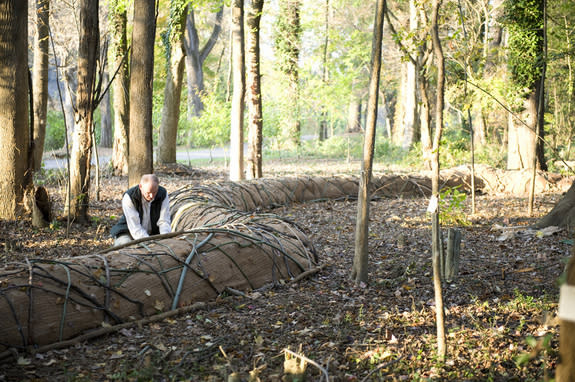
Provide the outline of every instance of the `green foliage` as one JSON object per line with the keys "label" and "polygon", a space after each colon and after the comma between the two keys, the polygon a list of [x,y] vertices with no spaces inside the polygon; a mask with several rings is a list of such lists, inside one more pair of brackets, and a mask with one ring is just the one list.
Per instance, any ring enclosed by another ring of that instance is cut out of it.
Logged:
{"label": "green foliage", "polygon": [[440,191],[439,206],[439,217],[442,224],[449,225],[453,225],[466,226],[470,224],[464,211],[465,209],[465,204],[467,197],[465,193],[458,190],[459,186],[451,188],[445,188]]}
{"label": "green foliage", "polygon": [[231,108],[230,104],[222,101],[212,94],[203,98],[204,106],[204,110],[201,117],[194,117],[190,124],[185,120],[180,120],[181,127],[180,129],[180,140],[184,143],[191,147],[206,147],[221,146],[225,144],[229,141],[230,130],[230,120]]}
{"label": "green foliage", "polygon": [[541,78],[543,59],[543,2],[538,0],[505,0],[505,14],[503,19],[509,31],[508,47],[509,45],[508,65],[512,74],[512,78],[514,83],[518,89],[533,89],[535,82]]}
{"label": "green foliage", "polygon": [[110,10],[111,10],[116,13],[122,13],[126,12],[129,6],[132,2],[134,0],[107,0],[107,4]]}
{"label": "green foliage", "polygon": [[[531,362],[535,362],[542,358],[546,358],[552,350],[551,342],[553,337],[552,333],[548,333],[538,338],[531,335],[526,337],[525,341],[529,350],[518,355],[515,360],[517,367],[521,368],[527,366]],[[545,368],[546,363],[542,361],[542,368]]]}
{"label": "green foliage", "polygon": [[280,14],[275,25],[275,34],[274,38],[275,44],[275,48],[277,52],[276,57],[279,69],[281,71],[288,74],[292,74],[298,72],[298,60],[301,42],[300,37],[302,32],[299,13],[299,3],[292,1],[280,1]]}
{"label": "green foliage", "polygon": [[46,133],[44,148],[45,151],[56,150],[61,148],[65,146],[66,134],[66,128],[64,120],[62,113],[52,110],[47,112]]}

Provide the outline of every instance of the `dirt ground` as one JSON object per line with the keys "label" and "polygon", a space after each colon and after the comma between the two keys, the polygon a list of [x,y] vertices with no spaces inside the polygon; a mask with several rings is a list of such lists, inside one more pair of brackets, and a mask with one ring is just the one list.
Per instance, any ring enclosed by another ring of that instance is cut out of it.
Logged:
{"label": "dirt ground", "polygon": [[[559,280],[571,251],[571,235],[564,230],[549,236],[501,228],[524,228],[549,211],[561,194],[537,195],[534,217],[527,217],[527,198],[507,195],[478,195],[475,214],[471,214],[470,196],[465,202],[464,215],[467,224],[458,227],[462,232],[461,257],[457,279],[442,286],[446,311],[447,357],[444,363],[437,360],[434,292],[431,276],[431,232],[426,199],[383,199],[372,202],[369,247],[369,283],[356,286],[350,279],[354,250],[356,203],[354,199],[290,205],[268,211],[297,221],[313,241],[320,254],[321,271],[309,278],[239,295],[223,295],[196,310],[146,325],[136,325],[98,338],[46,352],[13,356],[0,362],[0,381],[258,381],[289,381],[285,366],[297,360],[307,360],[305,381],[416,381],[421,380],[486,381],[538,381],[553,378],[558,360],[558,323],[556,317]],[[29,221],[9,222],[0,220],[0,263],[23,261],[26,257],[58,258],[89,254],[110,247],[109,230],[121,213],[120,200],[128,179],[102,174],[99,201],[92,195],[89,225],[72,224],[67,234],[67,221],[60,216],[49,228],[33,230]],[[264,172],[275,176],[359,174],[359,165],[325,161],[318,163],[267,163]],[[188,184],[226,180],[226,171],[216,167],[184,170],[159,169],[162,182],[169,192]],[[55,204],[55,213],[62,214],[63,189],[61,176],[54,171],[42,177]],[[396,171],[376,164],[376,173]]]}

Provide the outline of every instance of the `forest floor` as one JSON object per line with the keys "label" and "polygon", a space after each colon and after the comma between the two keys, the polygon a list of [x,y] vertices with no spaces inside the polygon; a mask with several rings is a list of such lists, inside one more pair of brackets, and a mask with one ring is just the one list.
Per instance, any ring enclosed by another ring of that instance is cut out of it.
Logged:
{"label": "forest floor", "polygon": [[[473,215],[469,196],[463,211],[468,224],[460,226],[463,238],[458,278],[442,285],[446,314],[447,356],[444,362],[438,362],[430,248],[431,232],[426,199],[380,199],[371,203],[369,283],[359,286],[350,280],[354,249],[354,237],[357,203],[353,200],[315,202],[274,208],[271,212],[297,222],[311,238],[320,254],[321,272],[296,282],[241,295],[223,295],[203,308],[151,324],[136,326],[67,347],[0,361],[0,381],[247,381],[250,372],[262,381],[288,380],[284,374],[284,361],[289,357],[283,349],[293,350],[308,359],[305,381],[403,381],[433,380],[470,381],[538,381],[553,378],[558,360],[558,283],[571,249],[570,234],[564,230],[549,236],[530,235],[520,230],[505,230],[501,227],[526,227],[552,208],[561,194],[537,195],[534,217],[527,216],[527,198],[504,195],[478,195]],[[23,261],[26,257],[59,258],[92,253],[110,247],[109,230],[121,212],[120,200],[128,179],[102,175],[99,202],[93,197],[90,206],[91,224],[73,224],[66,235],[66,221],[60,218],[46,229],[33,229],[29,221],[12,222],[0,221],[0,262]],[[359,164],[307,161],[266,163],[264,172],[275,176],[359,174]],[[176,173],[160,171],[162,183],[171,192],[186,184],[226,180],[226,172],[216,166]],[[55,203],[55,212],[61,213],[64,192],[57,172],[47,173],[43,178]],[[398,170],[375,164],[376,174]],[[239,379],[227,378],[235,372]]]}

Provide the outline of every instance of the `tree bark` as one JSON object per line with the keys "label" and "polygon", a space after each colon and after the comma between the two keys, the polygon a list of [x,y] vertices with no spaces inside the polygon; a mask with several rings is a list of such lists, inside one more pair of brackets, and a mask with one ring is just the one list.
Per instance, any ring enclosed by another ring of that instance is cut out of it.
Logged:
{"label": "tree bark", "polygon": [[32,184],[30,176],[27,172],[29,165],[30,135],[28,107],[28,26],[27,22],[28,14],[28,2],[21,0],[9,0],[0,2],[0,68],[0,153],[0,196],[0,219],[14,220],[24,213],[23,206],[24,195],[28,187]]}
{"label": "tree bark", "polygon": [[[99,146],[107,148],[111,148],[113,145],[113,136],[111,108],[110,92],[108,90],[103,96],[101,101],[99,105],[100,115],[100,139]],[[102,88],[104,89],[108,86],[109,82],[109,74],[106,70],[102,71]]]}
{"label": "tree bark", "polygon": [[244,179],[244,159],[243,148],[244,134],[243,129],[245,82],[245,70],[243,12],[243,0],[234,0],[232,4],[232,35],[233,47],[232,51],[233,81],[233,88],[231,118],[230,155],[230,179],[235,181]]}
{"label": "tree bark", "polygon": [[536,150],[537,138],[536,126],[537,124],[537,96],[534,90],[524,101],[524,111],[519,115],[519,119],[512,116],[509,117],[508,136],[508,146],[507,169],[512,170],[531,168]]}
{"label": "tree bark", "polygon": [[369,190],[372,174],[373,159],[376,131],[379,87],[379,80],[381,69],[381,59],[384,17],[386,2],[385,0],[377,0],[376,11],[373,32],[371,62],[365,136],[363,151],[362,169],[360,179],[360,185],[358,193],[358,207],[356,223],[354,260],[351,274],[351,278],[357,283],[363,282],[367,284],[368,278],[368,248],[369,226],[369,211],[370,195]]}
{"label": "tree bark", "polygon": [[92,139],[94,103],[94,91],[97,63],[99,56],[99,31],[98,18],[99,0],[81,0],[79,9],[80,29],[77,72],[78,77],[77,100],[77,105],[75,117],[76,124],[74,129],[70,165],[70,197],[68,214],[71,219],[82,223],[87,221],[88,217]]}
{"label": "tree bark", "polygon": [[543,228],[551,226],[566,227],[571,227],[575,226],[575,181],[565,194],[555,205],[550,212],[549,212],[535,223],[534,228]]}
{"label": "tree bark", "polygon": [[[327,86],[329,79],[329,67],[328,69],[329,59],[328,50],[329,44],[330,16],[330,0],[325,0],[325,20],[324,25],[325,29],[324,34],[324,39],[322,59],[322,82],[324,86]],[[319,125],[319,130],[318,135],[319,141],[325,141],[328,137],[328,120],[327,122],[328,113],[324,105],[321,114],[321,119]]]}
{"label": "tree bark", "polygon": [[132,37],[132,48],[130,72],[130,120],[128,152],[129,171],[128,169],[129,186],[138,185],[142,175],[153,172],[152,112],[153,104],[153,76],[154,42],[156,25],[155,12],[155,1],[147,0],[134,0],[134,23]]}
{"label": "tree bark", "polygon": [[128,144],[129,122],[129,64],[127,42],[127,18],[126,9],[118,8],[117,3],[116,6],[110,6],[110,20],[112,63],[113,82],[112,84],[113,94],[114,124],[113,161],[114,174],[119,176],[128,174]]}
{"label": "tree bark", "polygon": [[[418,73],[417,60],[409,60],[402,64],[402,71],[400,91],[400,99],[398,107],[397,120],[395,125],[396,129],[394,136],[394,141],[405,149],[409,149],[415,142],[419,141],[420,137],[418,118],[417,79]],[[409,29],[410,33],[415,33],[418,27],[418,23],[417,8],[415,4],[415,0],[409,0]],[[415,49],[416,55],[420,49]]]}
{"label": "tree bark", "polygon": [[184,47],[184,33],[188,7],[183,7],[171,1],[170,26],[168,33],[168,42],[166,48],[168,58],[166,83],[164,91],[164,101],[159,135],[158,148],[158,162],[163,164],[170,163],[176,163],[177,139],[177,135],[180,112],[180,107],[183,77],[184,71],[184,60],[185,56]]}
{"label": "tree bark", "polygon": [[[431,20],[431,35],[437,70],[436,117],[435,115],[436,125],[433,143],[432,163],[432,197],[439,199],[440,162],[439,160],[440,142],[443,128],[443,124],[445,76],[445,66],[443,52],[439,35],[439,29],[438,22],[441,0],[434,0],[433,4]],[[446,343],[443,300],[439,264],[439,246],[442,245],[438,218],[439,214],[439,209],[433,215],[433,223],[436,227],[436,233],[433,238],[433,277],[435,300],[438,352],[439,359],[443,360],[446,355]]]}
{"label": "tree bark", "polygon": [[263,119],[261,93],[260,58],[260,47],[259,43],[260,33],[260,22],[264,4],[264,0],[252,0],[247,15],[247,20],[246,24],[248,29],[246,42],[247,86],[248,126],[248,138],[247,179],[253,179],[262,177],[262,152],[263,130]]}
{"label": "tree bark", "polygon": [[36,0],[36,32],[34,44],[33,83],[33,98],[34,124],[32,141],[34,153],[34,160],[33,167],[35,171],[41,168],[46,131],[46,123],[48,96],[48,69],[49,47],[49,20],[50,0]]}
{"label": "tree bark", "polygon": [[281,60],[279,67],[287,79],[287,86],[286,97],[288,109],[281,128],[280,137],[282,146],[289,148],[299,147],[300,141],[299,98],[299,69],[298,62],[299,60],[301,32],[300,9],[300,0],[288,0],[280,2],[280,20],[278,23],[278,28],[276,44]]}
{"label": "tree bark", "polygon": [[513,84],[518,90],[520,99],[523,103],[523,110],[517,118],[509,117],[509,123],[508,159],[507,169],[539,168],[543,170],[547,169],[543,151],[544,135],[544,95],[545,59],[545,1],[536,1],[534,2],[509,2],[505,3],[509,31],[508,42],[508,60]]}
{"label": "tree bark", "polygon": [[357,96],[355,94],[351,94],[351,98],[349,102],[348,108],[347,131],[353,133],[361,132],[361,99]]}
{"label": "tree bark", "polygon": [[223,5],[221,5],[217,13],[213,28],[210,37],[204,46],[200,49],[198,32],[195,25],[194,10],[190,7],[187,19],[185,38],[184,42],[188,93],[188,119],[190,122],[192,118],[200,116],[204,106],[201,97],[204,91],[203,64],[205,60],[213,48],[218,38],[221,31],[223,12]]}
{"label": "tree bark", "polygon": [[427,169],[431,170],[432,153],[431,128],[431,113],[430,104],[427,87],[428,87],[428,79],[422,76],[418,82],[419,93],[421,98],[420,114],[421,134],[422,157],[424,165]]}

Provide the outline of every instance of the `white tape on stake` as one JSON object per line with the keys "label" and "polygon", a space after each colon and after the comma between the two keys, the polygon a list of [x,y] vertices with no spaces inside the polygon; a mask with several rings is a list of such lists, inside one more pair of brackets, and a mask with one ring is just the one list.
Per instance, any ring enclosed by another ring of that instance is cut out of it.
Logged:
{"label": "white tape on stake", "polygon": [[560,297],[559,302],[558,317],[563,320],[575,322],[575,286],[564,284],[560,287]]}

